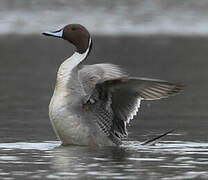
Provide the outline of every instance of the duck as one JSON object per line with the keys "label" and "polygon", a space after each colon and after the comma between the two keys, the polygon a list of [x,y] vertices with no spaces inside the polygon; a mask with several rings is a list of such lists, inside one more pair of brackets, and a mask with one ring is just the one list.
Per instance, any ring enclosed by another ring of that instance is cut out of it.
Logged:
{"label": "duck", "polygon": [[63,39],[74,45],[76,49],[74,53],[61,64],[58,70],[55,89],[49,105],[49,117],[56,134],[64,146],[65,145],[98,146],[98,147],[109,146],[120,146],[123,140],[128,137],[127,126],[137,113],[142,101],[157,100],[162,98],[166,98],[170,96],[178,93],[183,89],[183,85],[180,83],[173,83],[168,81],[156,79],[142,78],[129,76],[120,66],[109,63],[96,64],[90,65],[83,65],[91,51],[93,42],[89,32],[83,25],[77,24],[69,24],[57,31],[47,31],[42,34],[44,35]]}

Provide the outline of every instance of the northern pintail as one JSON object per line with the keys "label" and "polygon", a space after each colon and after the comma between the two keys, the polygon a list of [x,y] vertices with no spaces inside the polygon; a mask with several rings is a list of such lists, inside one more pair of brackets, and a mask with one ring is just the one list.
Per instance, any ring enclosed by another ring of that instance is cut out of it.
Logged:
{"label": "northern pintail", "polygon": [[127,125],[136,114],[142,100],[154,100],[164,98],[170,95],[177,93],[182,89],[182,85],[161,80],[144,78],[130,77],[121,69],[117,66],[112,64],[105,64],[83,65],[82,64],[89,54],[92,47],[92,39],[87,29],[83,26],[79,24],[70,24],[57,31],[51,32],[43,32],[44,35],[61,38],[70,42],[77,48],[73,55],[64,61],[60,66],[57,75],[57,79],[55,89],[49,105],[49,116],[56,133],[64,145],[71,144],[78,145],[101,146],[107,146],[120,145],[123,138],[127,137]]}

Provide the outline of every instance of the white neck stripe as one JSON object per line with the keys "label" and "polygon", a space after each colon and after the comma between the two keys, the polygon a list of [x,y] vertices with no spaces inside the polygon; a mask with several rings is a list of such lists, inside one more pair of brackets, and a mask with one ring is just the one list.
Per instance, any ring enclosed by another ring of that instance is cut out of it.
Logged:
{"label": "white neck stripe", "polygon": [[81,54],[81,53],[76,52],[69,58],[68,57],[68,61],[69,59],[74,62],[73,65],[74,63],[74,67],[73,68],[76,66],[86,58],[89,52],[91,43],[91,39],[90,37],[88,47],[86,51],[85,52]]}
{"label": "white neck stripe", "polygon": [[74,52],[74,54],[63,62],[60,67],[58,72],[58,76],[61,76],[70,77],[70,74],[72,70],[86,58],[89,52],[91,43],[91,37],[89,40],[89,44],[87,50],[83,53],[82,54],[77,52]]}

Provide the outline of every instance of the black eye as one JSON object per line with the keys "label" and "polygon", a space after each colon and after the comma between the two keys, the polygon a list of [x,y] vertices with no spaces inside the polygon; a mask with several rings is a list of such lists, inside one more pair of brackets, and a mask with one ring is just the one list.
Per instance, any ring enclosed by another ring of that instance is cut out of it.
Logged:
{"label": "black eye", "polygon": [[76,31],[76,28],[74,27],[72,27],[72,31]]}

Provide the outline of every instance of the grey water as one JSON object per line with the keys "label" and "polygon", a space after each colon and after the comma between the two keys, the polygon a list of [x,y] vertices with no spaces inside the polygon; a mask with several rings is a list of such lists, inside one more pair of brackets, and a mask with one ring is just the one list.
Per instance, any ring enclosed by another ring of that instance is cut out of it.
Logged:
{"label": "grey water", "polygon": [[[139,1],[133,0],[124,1],[120,0],[111,1],[81,0],[74,1],[34,0],[0,0],[0,179],[8,180],[18,179],[149,179],[175,180],[182,179],[208,179],[208,108],[208,73],[207,69],[208,65],[208,36],[207,10],[208,4],[206,0],[186,0],[182,1],[162,0],[143,0]],[[73,146],[63,147],[53,131],[48,115],[48,106],[55,84],[56,73],[61,62],[72,54],[74,48],[66,42],[59,39],[42,37],[41,32],[47,30],[54,30],[66,24],[74,22],[84,24],[92,34],[93,46],[92,51],[87,60],[87,64],[110,62],[121,66],[132,76],[155,78],[178,82],[182,82],[186,85],[184,91],[180,94],[163,100],[142,102],[140,110],[128,127],[129,135],[121,147],[92,148],[79,146]],[[154,146],[142,146],[141,142],[172,129],[176,130],[164,138]]]}
{"label": "grey water", "polygon": [[[90,55],[86,62],[90,64],[106,62],[117,64],[126,69],[131,75],[135,76],[164,79],[174,81],[184,82],[186,86],[183,92],[176,96],[153,102],[149,101],[143,102],[137,116],[131,122],[128,128],[129,136],[121,147],[114,148],[108,147],[97,149],[86,147],[74,146],[62,147],[52,129],[48,116],[48,106],[55,84],[56,72],[60,63],[72,53],[72,47],[67,42],[56,39],[45,38],[40,35],[11,35],[0,36],[1,59],[0,64],[0,166],[0,179],[164,179],[208,179],[208,142],[207,129],[208,125],[207,96],[208,89],[207,80],[207,56],[208,38],[196,37],[181,37],[155,36],[148,37],[126,36],[114,37],[110,36],[93,36],[94,46]],[[141,146],[141,142],[160,134],[171,129],[176,129],[154,146]]]}
{"label": "grey water", "polygon": [[100,149],[92,149],[85,147],[72,146],[70,147],[60,147],[60,143],[56,141],[49,142],[32,143],[25,143],[21,142],[17,143],[0,143],[0,160],[1,168],[0,173],[1,179],[73,179],[152,179],[208,179],[208,173],[206,169],[208,164],[207,159],[207,155],[208,143],[198,143],[179,141],[164,141],[154,146],[141,146],[138,141],[126,141],[123,146],[118,148],[107,147]]}

